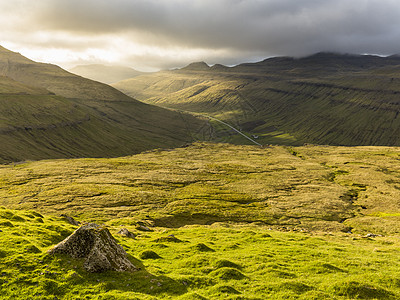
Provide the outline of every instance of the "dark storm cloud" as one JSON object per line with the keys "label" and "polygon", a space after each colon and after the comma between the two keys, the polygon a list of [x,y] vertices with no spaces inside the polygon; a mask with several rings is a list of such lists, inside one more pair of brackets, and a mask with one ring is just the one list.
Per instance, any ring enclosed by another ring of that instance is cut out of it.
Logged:
{"label": "dark storm cloud", "polygon": [[141,43],[164,47],[172,45],[176,46],[209,49],[230,49],[247,53],[253,53],[301,55],[318,51],[329,50],[346,52],[377,53],[386,54],[400,52],[400,2],[396,0],[218,0],[70,0],[48,0],[36,5],[36,13],[32,14],[42,29],[58,30],[88,35],[99,34],[117,34],[124,35]]}
{"label": "dark storm cloud", "polygon": [[37,0],[0,0],[0,25],[2,29],[2,39],[0,43],[33,59],[72,66],[75,62],[84,63],[114,63],[153,69],[182,66],[193,61],[203,60],[210,64],[219,63],[231,65],[243,62],[260,60],[268,56],[281,55],[301,56],[321,51],[331,51],[355,53],[391,54],[400,52],[400,1],[396,0]]}

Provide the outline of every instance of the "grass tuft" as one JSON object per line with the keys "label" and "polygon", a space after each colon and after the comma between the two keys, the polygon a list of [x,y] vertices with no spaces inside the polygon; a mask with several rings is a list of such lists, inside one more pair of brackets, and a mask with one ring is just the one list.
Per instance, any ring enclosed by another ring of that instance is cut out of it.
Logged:
{"label": "grass tuft", "polygon": [[161,258],[157,253],[151,250],[146,250],[141,253],[140,253],[139,257],[142,259],[157,259]]}
{"label": "grass tuft", "polygon": [[192,247],[195,251],[202,252],[215,252],[215,250],[209,247],[203,243],[199,243],[197,244]]}
{"label": "grass tuft", "polygon": [[216,277],[221,279],[224,280],[240,280],[245,278],[246,276],[236,269],[234,268],[226,267],[222,267],[210,273],[210,276]]}

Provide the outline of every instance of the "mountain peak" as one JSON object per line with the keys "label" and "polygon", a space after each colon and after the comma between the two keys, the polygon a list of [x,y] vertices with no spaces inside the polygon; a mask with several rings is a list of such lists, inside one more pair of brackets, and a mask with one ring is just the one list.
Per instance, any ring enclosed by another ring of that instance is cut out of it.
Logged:
{"label": "mountain peak", "polygon": [[184,70],[188,70],[201,71],[205,70],[203,71],[209,70],[209,65],[203,61],[199,62],[196,62],[192,63],[181,69]]}
{"label": "mountain peak", "polygon": [[344,53],[336,52],[332,52],[326,51],[328,52],[319,52],[302,58],[305,59],[324,59],[343,58],[351,58],[360,57],[363,55]]}

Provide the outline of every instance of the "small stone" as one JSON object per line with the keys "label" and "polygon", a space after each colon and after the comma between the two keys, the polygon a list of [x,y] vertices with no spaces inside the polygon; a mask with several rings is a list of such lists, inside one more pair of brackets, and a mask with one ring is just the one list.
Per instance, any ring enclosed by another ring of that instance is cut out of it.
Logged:
{"label": "small stone", "polygon": [[375,234],[371,233],[367,233],[369,234],[365,234],[367,235],[364,237],[369,238],[381,237],[382,235]]}
{"label": "small stone", "polygon": [[135,228],[140,231],[144,231],[149,232],[153,231],[153,230],[146,226],[141,224],[137,224]]}
{"label": "small stone", "polygon": [[131,232],[127,229],[125,228],[123,228],[119,230],[117,234],[119,234],[126,237],[134,239],[136,236],[135,234]]}
{"label": "small stone", "polygon": [[65,214],[61,214],[60,216],[64,218],[67,222],[73,225],[78,226],[81,224],[79,221],[77,221],[72,217]]}

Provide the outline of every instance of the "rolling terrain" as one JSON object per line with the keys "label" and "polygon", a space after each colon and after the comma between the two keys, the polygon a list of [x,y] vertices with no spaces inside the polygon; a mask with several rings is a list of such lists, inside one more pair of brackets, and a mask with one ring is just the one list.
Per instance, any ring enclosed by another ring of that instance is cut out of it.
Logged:
{"label": "rolling terrain", "polygon": [[[227,67],[220,65],[209,66],[204,63],[194,63],[179,70],[167,71],[141,76],[112,85],[127,94],[149,103],[170,108],[209,115],[227,122],[249,134],[258,136],[260,144],[298,144],[309,143],[339,145],[400,145],[400,120],[398,115],[400,102],[400,60],[398,56],[385,57],[320,53],[312,56],[298,59],[287,57],[270,58],[258,63],[243,64],[235,67]],[[244,143],[245,139],[235,142]]]}
{"label": "rolling terrain", "polygon": [[72,68],[69,71],[73,73],[89,79],[101,82],[107,84],[115,83],[123,80],[146,74],[145,72],[141,72],[128,67],[114,66],[109,66],[98,64],[93,64],[91,65],[79,65]]}
{"label": "rolling terrain", "polygon": [[84,220],[115,220],[151,218],[156,225],[164,227],[179,227],[189,224],[210,224],[215,222],[258,223],[271,226],[287,226],[300,229],[321,231],[390,234],[400,234],[400,228],[392,225],[399,221],[400,203],[397,198],[399,187],[399,149],[395,147],[351,147],[316,146],[290,147],[276,146],[268,148],[256,146],[237,146],[226,144],[195,143],[191,146],[169,150],[157,150],[122,158],[92,158],[72,160],[41,161],[15,165],[3,165],[0,169],[0,204],[13,209],[35,209],[41,213],[57,214],[59,210]]}
{"label": "rolling terrain", "polygon": [[[155,150],[127,157],[48,160],[0,166],[0,289],[2,297],[28,299],[35,297],[50,299],[92,298],[97,299],[379,299],[396,299],[400,297],[398,260],[400,204],[398,197],[400,171],[399,167],[400,149],[395,147],[349,147],[317,146],[290,147],[276,146],[266,148],[225,144],[196,143],[191,146],[169,150]],[[77,221],[104,224],[128,253],[128,259],[141,269],[133,272],[88,273],[84,268],[82,260],[61,255],[53,256],[46,252],[78,227],[70,224],[59,213],[73,216]],[[134,234],[130,237],[118,234],[122,227]]]}
{"label": "rolling terrain", "polygon": [[19,54],[0,47],[0,133],[2,142],[0,146],[0,162],[19,161],[34,159],[73,157],[104,157],[125,155],[155,148],[175,147],[193,141],[197,135],[203,136],[203,130],[209,129],[205,121],[186,114],[179,113],[142,103],[131,98],[110,86],[72,74],[54,65],[33,62]]}
{"label": "rolling terrain", "polygon": [[[9,299],[233,299],[399,299],[400,203],[400,158],[398,118],[400,68],[398,57],[350,56],[324,53],[301,59],[275,58],[253,64],[244,64],[233,68],[196,62],[182,69],[140,76],[114,85],[136,98],[174,109],[169,110],[137,101],[112,87],[77,76],[53,65],[36,63],[0,47],[0,173],[0,298]],[[77,222],[101,224],[100,232],[107,228],[127,253],[127,259],[137,268],[130,272],[109,271],[97,273],[88,273],[81,258],[49,254],[49,250],[79,227]],[[261,143],[287,144],[272,146],[254,146],[192,141],[212,139],[242,144],[247,142],[217,120],[226,121]],[[352,145],[369,145],[355,147],[311,145],[295,146],[306,142]]]}

